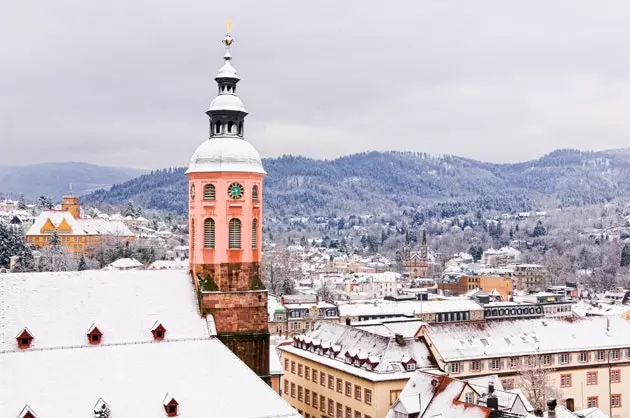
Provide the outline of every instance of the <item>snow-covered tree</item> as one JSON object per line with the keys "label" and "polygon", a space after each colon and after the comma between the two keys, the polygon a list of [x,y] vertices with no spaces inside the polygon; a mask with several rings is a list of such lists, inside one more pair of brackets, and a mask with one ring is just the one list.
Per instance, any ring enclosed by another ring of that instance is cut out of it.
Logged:
{"label": "snow-covered tree", "polygon": [[52,200],[47,196],[43,194],[41,195],[40,195],[36,202],[37,205],[40,210],[47,210],[52,209],[54,208],[54,204]]}
{"label": "snow-covered tree", "polygon": [[561,392],[557,389],[552,380],[553,369],[544,366],[543,361],[543,357],[539,355],[532,355],[527,357],[519,372],[519,381],[517,385],[524,393],[527,398],[535,409],[545,410],[547,400],[552,398],[559,399],[563,398]]}
{"label": "snow-covered tree", "polygon": [[18,209],[22,210],[26,210],[27,208],[27,207],[24,195],[20,195],[18,202]]}

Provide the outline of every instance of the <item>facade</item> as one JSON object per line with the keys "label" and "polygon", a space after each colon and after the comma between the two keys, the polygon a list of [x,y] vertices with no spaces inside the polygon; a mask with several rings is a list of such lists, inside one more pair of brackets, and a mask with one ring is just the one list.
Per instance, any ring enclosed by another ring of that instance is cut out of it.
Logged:
{"label": "facade", "polygon": [[184,270],[158,271],[117,271],[89,270],[78,272],[4,274],[0,282],[0,367],[2,374],[0,381],[0,417],[27,417],[24,410],[30,410],[33,417],[161,417],[174,416],[197,417],[299,417],[298,413],[219,341],[216,336],[212,319],[200,317],[189,273]]}
{"label": "facade", "polygon": [[420,278],[428,277],[429,273],[429,269],[428,248],[426,236],[426,231],[423,231],[422,244],[419,252],[412,252],[407,242],[403,250],[404,254],[403,265],[405,276],[413,278],[422,277]]}
{"label": "facade", "polygon": [[305,335],[296,337],[293,344],[280,346],[284,371],[282,396],[306,418],[326,416],[361,418],[373,418],[384,417],[399,395],[414,370],[432,366],[427,350],[423,343],[410,339],[381,336],[347,326],[325,322],[319,322],[315,329]]}
{"label": "facade", "polygon": [[206,112],[210,120],[209,138],[195,150],[186,173],[189,181],[189,231],[190,269],[197,287],[202,314],[213,316],[218,338],[261,377],[269,378],[269,336],[267,306],[267,293],[261,281],[261,252],[263,191],[262,181],[265,174],[259,154],[244,138],[244,120],[247,113],[237,93],[237,85],[240,79],[232,64],[230,49],[234,40],[228,32],[223,40],[226,50],[223,65],[215,78],[218,86],[218,94]]}
{"label": "facade", "polygon": [[75,196],[65,196],[60,210],[43,210],[25,234],[27,244],[40,248],[50,245],[56,233],[60,244],[76,255],[88,254],[96,248],[105,243],[126,242],[124,241],[134,242],[135,236],[124,223],[107,219],[89,218],[81,218],[81,212],[79,198]]}
{"label": "facade", "polygon": [[508,276],[486,275],[464,275],[451,278],[447,276],[438,282],[438,289],[444,294],[450,296],[461,296],[465,295],[472,290],[481,290],[492,296],[500,296],[501,300],[507,301],[513,292],[512,279]]}
{"label": "facade", "polygon": [[497,267],[506,266],[512,264],[519,263],[522,258],[522,253],[516,249],[511,247],[503,247],[498,249],[491,248],[483,252],[480,263],[490,266]]}
{"label": "facade", "polygon": [[372,294],[374,298],[383,298],[389,296],[393,296],[397,295],[397,279],[399,275],[398,273],[390,272],[385,272],[383,273],[378,273],[371,275],[370,280],[372,288]]}
{"label": "facade", "polygon": [[[484,325],[455,324],[446,326],[429,324],[421,327],[417,334],[426,342],[440,368],[452,376],[465,379],[492,374],[498,374],[506,390],[523,387],[523,374],[528,370],[549,370],[551,386],[563,395],[558,401],[569,409],[576,410],[598,407],[613,417],[630,417],[630,404],[624,403],[622,395],[630,390],[630,381],[623,377],[630,375],[630,322],[620,317],[593,317],[579,320],[553,319],[539,319],[489,322]],[[533,404],[536,399],[529,399]]]}
{"label": "facade", "polygon": [[275,335],[282,336],[286,338],[305,333],[314,328],[315,324],[319,321],[330,321],[338,324],[340,320],[338,307],[334,304],[321,301],[319,296],[291,295],[286,295],[279,298],[270,296],[269,301],[269,331],[271,335]]}
{"label": "facade", "polygon": [[545,289],[547,280],[547,271],[543,266],[535,264],[518,264],[514,266],[513,278],[515,290],[538,291]]}

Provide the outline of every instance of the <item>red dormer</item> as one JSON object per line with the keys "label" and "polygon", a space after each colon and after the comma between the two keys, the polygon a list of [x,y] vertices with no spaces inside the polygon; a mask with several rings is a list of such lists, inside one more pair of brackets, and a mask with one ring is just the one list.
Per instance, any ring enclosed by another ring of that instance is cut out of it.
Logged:
{"label": "red dormer", "polygon": [[166,329],[158,320],[154,325],[151,330],[154,340],[159,341],[161,341],[165,339]]}
{"label": "red dormer", "polygon": [[20,418],[36,418],[37,416],[33,410],[27,405],[25,405],[25,406],[18,416]]}
{"label": "red dormer", "polygon": [[403,359],[403,361],[401,361],[401,363],[407,371],[412,371],[416,370],[417,362],[412,358],[408,358],[410,359]]}
{"label": "red dormer", "polygon": [[88,341],[89,343],[93,345],[97,345],[101,343],[102,337],[102,333],[95,324],[92,324],[87,333]]}
{"label": "red dormer", "polygon": [[21,349],[28,349],[31,345],[33,338],[34,338],[28,329],[25,327],[20,331],[16,337],[18,347]]}
{"label": "red dormer", "polygon": [[173,417],[178,416],[178,407],[179,405],[177,401],[168,393],[167,393],[163,401],[163,405],[165,409],[165,411],[168,417]]}

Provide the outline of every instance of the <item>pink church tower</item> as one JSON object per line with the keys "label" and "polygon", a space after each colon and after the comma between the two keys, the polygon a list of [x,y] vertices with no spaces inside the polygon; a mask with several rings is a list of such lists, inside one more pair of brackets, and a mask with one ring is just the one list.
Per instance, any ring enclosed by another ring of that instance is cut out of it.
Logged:
{"label": "pink church tower", "polygon": [[233,40],[229,30],[222,42],[226,46],[225,61],[215,78],[218,86],[218,94],[206,112],[210,119],[210,137],[198,147],[193,155],[186,174],[189,180],[189,230],[190,268],[198,293],[202,313],[213,317],[219,338],[255,372],[266,379],[269,372],[269,338],[267,312],[267,293],[261,280],[262,209],[263,195],[262,183],[265,172],[259,155],[252,145],[244,139],[244,120],[247,112],[237,93],[238,75],[231,63],[232,57],[230,53]]}

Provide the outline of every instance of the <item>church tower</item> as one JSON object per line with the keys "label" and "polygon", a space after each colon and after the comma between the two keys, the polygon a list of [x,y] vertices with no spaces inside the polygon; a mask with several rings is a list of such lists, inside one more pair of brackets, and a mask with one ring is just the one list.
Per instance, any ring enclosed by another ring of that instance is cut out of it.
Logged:
{"label": "church tower", "polygon": [[200,308],[203,315],[213,315],[218,338],[257,374],[267,380],[269,373],[269,338],[267,308],[267,293],[261,281],[262,212],[263,196],[262,182],[265,174],[259,154],[244,136],[244,122],[247,112],[237,93],[238,75],[232,64],[231,48],[233,40],[229,28],[222,42],[226,48],[224,63],[215,78],[218,88],[217,95],[206,112],[210,120],[209,138],[195,150],[186,173],[189,180],[189,232],[190,268],[198,293]]}

